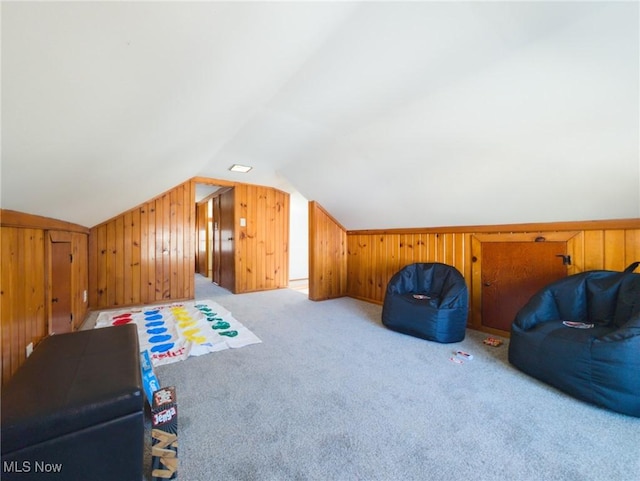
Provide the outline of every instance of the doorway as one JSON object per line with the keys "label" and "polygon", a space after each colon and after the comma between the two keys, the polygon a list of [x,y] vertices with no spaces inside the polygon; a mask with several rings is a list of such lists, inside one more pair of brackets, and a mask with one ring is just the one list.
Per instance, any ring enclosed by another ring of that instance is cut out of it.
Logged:
{"label": "doorway", "polygon": [[196,210],[197,244],[195,272],[207,277],[213,282],[233,292],[235,288],[234,202],[234,188],[230,186],[211,185],[197,183],[196,188]]}

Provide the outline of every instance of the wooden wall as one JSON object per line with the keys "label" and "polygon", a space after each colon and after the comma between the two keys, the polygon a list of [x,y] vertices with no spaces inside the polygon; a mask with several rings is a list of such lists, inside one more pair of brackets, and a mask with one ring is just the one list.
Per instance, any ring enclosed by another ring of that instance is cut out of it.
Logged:
{"label": "wooden wall", "polygon": [[[234,192],[234,233],[235,292],[240,293],[282,287],[288,285],[289,201],[289,194],[268,187],[202,178],[194,178],[152,200],[91,229],[89,237],[90,281],[90,305],[92,309],[103,309],[121,306],[190,299],[195,297],[194,280],[196,252],[196,218],[195,185],[201,183],[231,187]],[[246,226],[241,225],[240,218],[246,219]]]}
{"label": "wooden wall", "polygon": [[[235,256],[235,292],[239,293],[287,287],[289,278],[289,194],[270,187],[237,183],[234,188]],[[246,226],[241,225],[241,219],[245,219]]]}
{"label": "wooden wall", "polygon": [[491,236],[496,236],[495,240],[506,241],[510,235],[523,240],[522,233],[528,234],[532,239],[542,234],[550,238],[556,237],[568,240],[568,248],[573,260],[569,274],[595,269],[621,270],[633,261],[640,259],[640,221],[635,220],[574,223],[523,224],[517,225],[411,229],[348,231],[316,202],[309,202],[310,245],[310,298],[314,300],[327,299],[346,295],[380,304],[383,300],[385,288],[391,276],[405,265],[415,262],[442,262],[454,266],[463,273],[471,289],[471,283],[474,252],[472,248],[474,242],[491,240]]}
{"label": "wooden wall", "polygon": [[189,299],[194,297],[195,229],[195,194],[194,185],[190,180],[165,193],[104,223],[91,228],[89,238],[90,280],[90,305],[93,310],[171,300]]}
{"label": "wooden wall", "polygon": [[442,228],[347,231],[347,296],[382,304],[386,286],[391,276],[405,265],[415,262],[442,262],[456,267],[464,276],[470,290],[470,327],[481,328],[480,309],[481,290],[479,271],[481,262],[479,245],[483,242],[533,239],[538,236],[567,240],[568,253],[572,256],[572,264],[568,270],[568,275],[594,269],[621,270],[631,263],[640,259],[640,219],[593,222],[576,222]]}
{"label": "wooden wall", "polygon": [[337,221],[316,202],[311,201],[309,205],[309,300],[323,300],[347,295],[348,289],[347,260],[347,233],[344,227]]}
{"label": "wooden wall", "polygon": [[71,306],[74,323],[73,328],[77,329],[85,318],[88,310],[88,303],[84,299],[84,293],[88,288],[88,228],[58,220],[11,211],[3,210],[1,214],[0,239],[1,243],[0,312],[0,339],[2,384],[6,383],[26,358],[26,347],[30,342],[35,346],[50,333],[49,320],[51,305],[49,252],[51,240],[70,242],[73,256],[71,276]]}
{"label": "wooden wall", "polygon": [[347,292],[349,296],[378,303],[382,303],[387,284],[392,275],[406,265],[416,262],[440,262],[455,266],[468,280],[470,272],[470,235],[465,233],[445,232],[383,232],[364,232],[352,231],[347,234],[347,259],[348,271]]}

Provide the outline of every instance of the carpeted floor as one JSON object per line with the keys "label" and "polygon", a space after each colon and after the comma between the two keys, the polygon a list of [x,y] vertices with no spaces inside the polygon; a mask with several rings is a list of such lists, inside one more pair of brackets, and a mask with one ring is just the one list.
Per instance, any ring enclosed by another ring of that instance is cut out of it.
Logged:
{"label": "carpeted floor", "polygon": [[[380,325],[380,306],[346,298],[320,302],[309,301],[304,293],[292,289],[234,295],[198,277],[196,298],[211,298],[231,311],[233,315],[261,338],[263,343],[158,367],[157,373],[163,385],[176,385],[178,395],[180,460],[179,477],[182,481],[263,480],[495,480],[632,481],[640,479],[640,420],[599,409],[571,398],[514,370],[506,361],[506,344],[496,349],[482,344],[485,334],[469,330],[463,342],[449,345],[437,344],[392,332]],[[449,360],[453,350],[460,348],[474,355],[474,359],[459,365]]]}

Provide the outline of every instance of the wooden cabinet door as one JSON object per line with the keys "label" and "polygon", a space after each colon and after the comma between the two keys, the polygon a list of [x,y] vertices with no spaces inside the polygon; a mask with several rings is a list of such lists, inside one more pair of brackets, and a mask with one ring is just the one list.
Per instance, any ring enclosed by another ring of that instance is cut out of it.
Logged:
{"label": "wooden cabinet door", "polygon": [[60,334],[72,331],[71,284],[71,273],[72,251],[70,242],[51,242],[51,321],[50,328],[52,334]]}
{"label": "wooden cabinet door", "polygon": [[563,265],[563,257],[567,252],[566,242],[482,242],[482,261],[481,279],[482,291],[482,326],[510,332],[511,325],[519,309],[540,289],[550,283],[567,275],[567,265]]}

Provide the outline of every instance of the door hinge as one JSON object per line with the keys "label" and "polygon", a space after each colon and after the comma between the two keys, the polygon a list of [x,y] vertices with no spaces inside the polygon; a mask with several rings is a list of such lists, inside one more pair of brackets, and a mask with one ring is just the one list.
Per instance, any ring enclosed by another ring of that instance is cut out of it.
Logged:
{"label": "door hinge", "polygon": [[563,265],[571,265],[571,257],[572,256],[568,255],[559,254],[555,256],[557,257],[561,257],[563,261]]}
{"label": "door hinge", "polygon": [[73,255],[71,254],[69,254],[70,262],[71,264],[73,261]]}
{"label": "door hinge", "polygon": [[70,313],[70,323],[73,323],[73,313]]}

